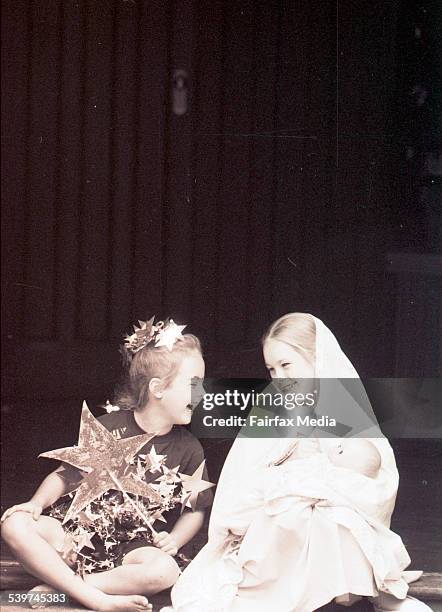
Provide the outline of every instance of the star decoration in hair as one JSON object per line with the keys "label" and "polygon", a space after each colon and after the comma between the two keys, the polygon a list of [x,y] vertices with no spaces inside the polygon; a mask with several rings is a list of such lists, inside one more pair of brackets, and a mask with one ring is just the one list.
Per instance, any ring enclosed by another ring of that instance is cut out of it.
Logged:
{"label": "star decoration in hair", "polygon": [[158,330],[158,327],[154,325],[154,315],[147,321],[138,321],[138,325],[133,325],[134,332],[124,338],[124,345],[127,350],[132,353],[136,353],[152,341],[155,336],[155,334]]}
{"label": "star decoration in hair", "polygon": [[82,409],[78,446],[68,447],[46,452],[38,456],[56,459],[71,465],[86,473],[77,490],[72,503],[64,518],[63,523],[74,517],[92,501],[111,489],[120,490],[124,493],[130,493],[146,497],[156,503],[161,502],[161,498],[155,489],[137,477],[131,470],[135,468],[129,464],[133,458],[155,435],[149,433],[118,440],[93,416],[84,401]]}
{"label": "star decoration in hair", "polygon": [[191,507],[193,511],[195,511],[198,494],[214,486],[214,483],[203,480],[202,476],[203,476],[205,464],[205,460],[204,460],[191,476],[180,473],[180,476],[182,480],[182,489],[183,487],[182,500],[183,508],[186,506]]}
{"label": "star decoration in hair", "polygon": [[173,348],[175,343],[178,339],[183,337],[181,332],[185,329],[186,325],[176,325],[172,318],[158,331],[155,343],[155,347],[166,346],[170,352]]}
{"label": "star decoration in hair", "polygon": [[187,325],[176,325],[173,319],[168,319],[154,323],[154,316],[147,321],[138,320],[138,325],[133,326],[133,333],[124,337],[124,345],[119,348],[125,362],[130,363],[133,356],[149,344],[153,343],[155,348],[157,347],[166,346],[171,352],[175,343],[179,338],[182,338],[182,331]]}

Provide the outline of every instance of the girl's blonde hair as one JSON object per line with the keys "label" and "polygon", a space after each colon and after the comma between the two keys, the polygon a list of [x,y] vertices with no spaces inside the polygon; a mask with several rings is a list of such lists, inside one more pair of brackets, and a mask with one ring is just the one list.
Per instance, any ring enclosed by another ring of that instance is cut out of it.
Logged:
{"label": "girl's blonde hair", "polygon": [[199,339],[192,334],[184,334],[176,340],[171,351],[166,346],[156,347],[152,343],[135,353],[130,364],[126,379],[121,387],[117,392],[114,402],[122,409],[140,410],[149,400],[149,383],[154,378],[160,378],[166,386],[170,384],[175,376],[184,357],[193,352],[203,354]]}
{"label": "girl's blonde hair", "polygon": [[273,339],[284,342],[293,348],[303,356],[306,357],[311,364],[315,364],[316,354],[316,327],[314,317],[307,313],[290,313],[281,317],[272,323],[262,338],[262,345],[268,340]]}

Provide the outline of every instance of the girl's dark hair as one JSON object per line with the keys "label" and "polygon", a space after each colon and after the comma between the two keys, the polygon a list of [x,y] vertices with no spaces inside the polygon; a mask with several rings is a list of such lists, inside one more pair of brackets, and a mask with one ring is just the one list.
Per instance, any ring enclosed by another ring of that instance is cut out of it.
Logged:
{"label": "girl's dark hair", "polygon": [[159,378],[163,380],[166,386],[173,380],[184,357],[190,353],[195,352],[202,354],[201,344],[198,338],[192,334],[186,334],[178,338],[171,351],[166,346],[156,347],[152,344],[149,344],[134,354],[124,381],[121,386],[116,392],[114,401],[121,409],[130,410],[139,410],[145,406],[149,398],[149,384],[152,378]]}

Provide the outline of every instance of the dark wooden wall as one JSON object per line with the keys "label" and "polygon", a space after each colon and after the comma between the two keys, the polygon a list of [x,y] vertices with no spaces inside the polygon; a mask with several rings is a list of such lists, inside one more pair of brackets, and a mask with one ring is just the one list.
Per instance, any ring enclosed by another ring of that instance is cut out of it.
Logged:
{"label": "dark wooden wall", "polygon": [[[9,397],[78,397],[108,394],[118,372],[118,341],[131,322],[155,313],[187,323],[206,342],[210,374],[262,375],[257,339],[270,320],[289,310],[312,311],[332,327],[361,371],[367,374],[393,374],[395,299],[393,279],[386,272],[386,253],[394,247],[396,229],[394,177],[397,159],[390,128],[395,75],[396,2],[248,1],[6,0],[3,5],[3,83],[4,311],[5,391]],[[189,111],[181,117],[171,109],[171,80],[175,68],[188,71]]]}

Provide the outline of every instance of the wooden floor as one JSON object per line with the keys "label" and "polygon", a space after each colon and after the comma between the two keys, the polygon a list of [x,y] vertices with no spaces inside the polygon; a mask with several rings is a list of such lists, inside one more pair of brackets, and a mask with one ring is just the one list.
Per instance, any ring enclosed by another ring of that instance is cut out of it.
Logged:
{"label": "wooden floor", "polygon": [[[442,574],[433,575],[424,575],[423,579],[417,582],[411,594],[426,602],[434,612],[442,612]],[[23,590],[31,588],[38,582],[31,577],[23,573],[16,563],[2,560],[1,568],[2,576],[2,589],[7,585],[7,590],[18,589]],[[170,605],[170,601],[169,592],[164,592],[149,599],[154,606],[154,612],[158,612],[165,606]],[[73,602],[65,606],[50,606],[51,612],[60,612],[64,611],[75,612],[82,612],[86,609]],[[372,612],[372,607],[366,599],[351,606],[351,612]],[[345,608],[332,604],[330,604],[320,609],[323,612],[344,612]],[[25,604],[20,605],[7,606],[9,612],[19,611],[29,607]],[[428,597],[421,595],[426,593]],[[6,606],[2,606],[2,609],[6,608]]]}
{"label": "wooden floor", "polygon": [[[391,528],[402,537],[412,560],[410,569],[419,569],[428,572],[442,572],[442,490],[442,440],[400,440],[392,442],[395,452],[401,478],[396,507]],[[34,490],[36,485],[52,467],[48,463],[35,460],[35,448],[22,449],[19,455],[12,455],[10,441],[3,450],[2,511],[13,504],[28,499]],[[216,480],[231,442],[227,441],[204,441],[212,480]],[[169,601],[167,593],[156,597],[152,601],[157,612]],[[206,535],[203,530],[192,543],[193,552],[197,550],[204,544]],[[352,612],[367,612],[372,609],[366,601],[352,607]],[[442,601],[435,601],[430,604],[434,612],[442,612]],[[8,549],[3,547],[2,558],[3,562],[13,561]],[[343,607],[327,606],[322,612],[343,611]],[[24,608],[8,606],[4,608],[12,612]],[[52,607],[53,612],[60,612],[63,608]],[[29,584],[22,582],[20,588],[28,588]],[[81,609],[70,607],[69,612]]]}

